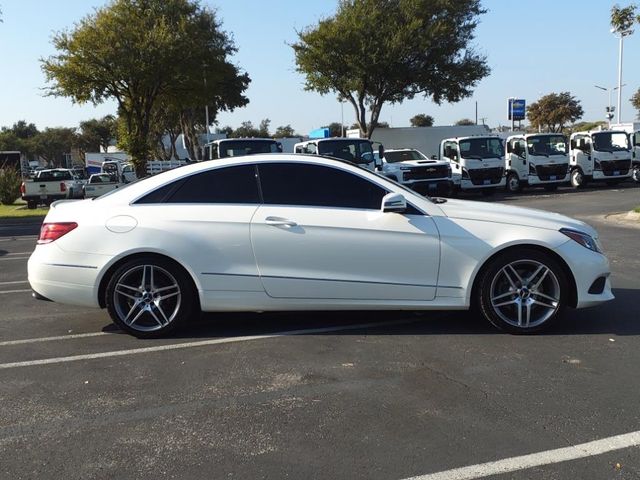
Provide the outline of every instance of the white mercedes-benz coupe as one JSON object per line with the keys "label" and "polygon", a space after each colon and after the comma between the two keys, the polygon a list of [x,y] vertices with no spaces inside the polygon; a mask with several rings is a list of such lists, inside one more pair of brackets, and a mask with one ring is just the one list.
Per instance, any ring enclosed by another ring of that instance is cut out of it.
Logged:
{"label": "white mercedes-benz coupe", "polygon": [[196,163],[152,176],[93,200],[55,202],[44,220],[37,246],[28,263],[28,278],[36,298],[69,304],[106,308],[116,325],[139,338],[166,335],[202,311],[368,310],[458,310],[474,308],[498,328],[513,333],[538,332],[557,320],[565,307],[587,307],[612,299],[609,262],[602,252],[596,231],[585,223],[553,213],[490,203],[426,198],[379,175],[341,161],[316,156],[271,154]]}

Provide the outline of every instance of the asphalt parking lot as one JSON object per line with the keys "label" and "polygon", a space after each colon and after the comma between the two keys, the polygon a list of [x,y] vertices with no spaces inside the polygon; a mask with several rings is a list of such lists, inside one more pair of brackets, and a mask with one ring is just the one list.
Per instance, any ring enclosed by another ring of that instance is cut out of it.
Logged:
{"label": "asphalt parking lot", "polygon": [[598,229],[613,270],[614,301],[592,309],[568,312],[564,321],[544,336],[513,336],[501,334],[472,314],[392,312],[312,313],[205,315],[173,339],[139,340],[117,331],[105,312],[31,300],[26,279],[26,261],[35,244],[38,225],[0,226],[0,479],[54,478],[184,478],[403,479],[422,475],[425,480],[475,478],[450,470],[508,459],[517,466],[507,473],[487,476],[499,470],[478,467],[476,471],[491,479],[640,479],[640,441],[599,455],[594,447],[578,447],[585,454],[560,463],[561,455],[550,452],[539,466],[523,469],[524,456],[583,444],[640,430],[640,282],[639,229],[604,217],[608,214],[625,211],[640,204],[640,187],[630,184],[618,188],[594,187],[578,192],[563,188],[556,193],[531,192],[515,197],[499,195],[489,200],[559,212],[587,221]]}

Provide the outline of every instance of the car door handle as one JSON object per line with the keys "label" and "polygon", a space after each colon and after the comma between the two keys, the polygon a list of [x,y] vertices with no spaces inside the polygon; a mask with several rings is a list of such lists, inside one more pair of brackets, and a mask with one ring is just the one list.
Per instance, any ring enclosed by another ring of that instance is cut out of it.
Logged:
{"label": "car door handle", "polygon": [[267,225],[280,226],[292,227],[297,226],[297,222],[292,221],[285,218],[270,216],[265,218],[265,222]]}

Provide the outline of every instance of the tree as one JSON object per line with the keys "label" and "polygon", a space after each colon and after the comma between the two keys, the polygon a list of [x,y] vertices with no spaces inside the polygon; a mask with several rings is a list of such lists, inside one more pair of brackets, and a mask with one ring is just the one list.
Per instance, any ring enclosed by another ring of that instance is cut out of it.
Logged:
{"label": "tree", "polygon": [[611,12],[610,23],[612,28],[615,33],[620,34],[629,35],[633,33],[632,27],[636,23],[640,23],[640,15],[636,15],[637,6],[633,4],[623,8],[616,4],[612,7]]}
{"label": "tree", "polygon": [[248,101],[243,94],[251,80],[226,59],[236,51],[233,41],[223,32],[214,12],[191,0],[115,0],[81,20],[71,32],[61,32],[54,35],[53,43],[58,53],[42,61],[42,67],[50,84],[49,94],[70,97],[74,102],[99,104],[111,97],[117,101],[122,134],[119,142],[131,155],[139,175],[145,175],[146,163],[151,154],[151,124],[156,104],[169,104],[173,109],[181,111],[208,105],[214,122],[216,112],[245,105]]}
{"label": "tree", "polygon": [[[331,122],[331,123],[320,128],[329,128],[329,132],[330,137],[342,137],[342,124],[339,122]],[[345,125],[345,132],[347,127]]]}
{"label": "tree", "polygon": [[432,127],[434,124],[434,118],[430,115],[422,114],[418,114],[410,119],[410,123],[412,127]]}
{"label": "tree", "polygon": [[533,129],[545,129],[550,132],[561,132],[567,123],[574,123],[583,116],[583,110],[579,101],[568,92],[562,92],[558,94],[551,93],[540,98],[537,102],[533,103],[527,107],[527,117]]}
{"label": "tree", "polygon": [[77,141],[75,128],[66,128],[58,127],[56,128],[47,128],[33,138],[33,142],[35,153],[44,159],[50,166],[66,166],[64,162],[65,158],[65,154],[69,154]]}
{"label": "tree", "polygon": [[243,138],[258,137],[260,133],[258,129],[254,127],[253,123],[250,121],[244,121],[238,128],[233,131],[232,138]]}
{"label": "tree", "polygon": [[113,140],[115,140],[117,132],[116,119],[113,115],[107,115],[100,119],[92,119],[80,122],[78,137],[78,146],[83,152],[94,151],[100,151],[101,149],[106,152]]}
{"label": "tree", "polygon": [[320,21],[317,27],[298,32],[298,42],[292,45],[296,58],[297,70],[306,76],[306,89],[324,94],[336,92],[340,101],[346,100],[353,106],[362,136],[370,138],[385,103],[395,104],[419,95],[430,98],[436,103],[458,101],[471,95],[472,88],[491,71],[484,56],[475,52],[471,46],[479,16],[486,11],[480,7],[480,0],[354,0],[341,0],[336,15]]}
{"label": "tree", "polygon": [[34,143],[33,139],[40,133],[34,123],[28,123],[23,120],[21,120],[13,124],[12,128],[2,127],[0,134],[0,150],[14,150],[19,151],[26,155],[29,158],[33,158],[35,155]]}
{"label": "tree", "polygon": [[288,124],[285,126],[281,126],[277,127],[274,133],[274,138],[279,138],[296,137],[297,135],[295,131],[291,126],[292,125]]}
{"label": "tree", "polygon": [[455,122],[455,125],[460,126],[472,126],[477,124],[472,120],[468,118],[464,118]]}
{"label": "tree", "polygon": [[271,120],[267,118],[261,121],[258,130],[258,137],[266,138],[270,137],[269,128]]}
{"label": "tree", "polygon": [[630,100],[633,106],[638,112],[637,116],[640,120],[640,88],[639,88]]}

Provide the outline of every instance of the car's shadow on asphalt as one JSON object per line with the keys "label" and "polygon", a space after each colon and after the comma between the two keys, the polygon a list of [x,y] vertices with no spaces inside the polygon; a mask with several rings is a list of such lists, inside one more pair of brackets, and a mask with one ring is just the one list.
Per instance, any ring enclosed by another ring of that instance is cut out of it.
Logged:
{"label": "car's shadow on asphalt", "polygon": [[[498,331],[477,313],[468,311],[449,312],[437,311],[315,311],[311,312],[221,313],[205,313],[171,336],[175,340],[241,337],[257,335],[282,335],[286,334],[315,335],[501,335]],[[636,303],[640,296],[640,289],[614,289],[615,300],[596,307],[578,310],[568,309],[562,319],[542,335],[594,335],[598,334],[627,335],[640,335],[640,312]],[[105,332],[122,333],[111,323],[103,328]]]}

